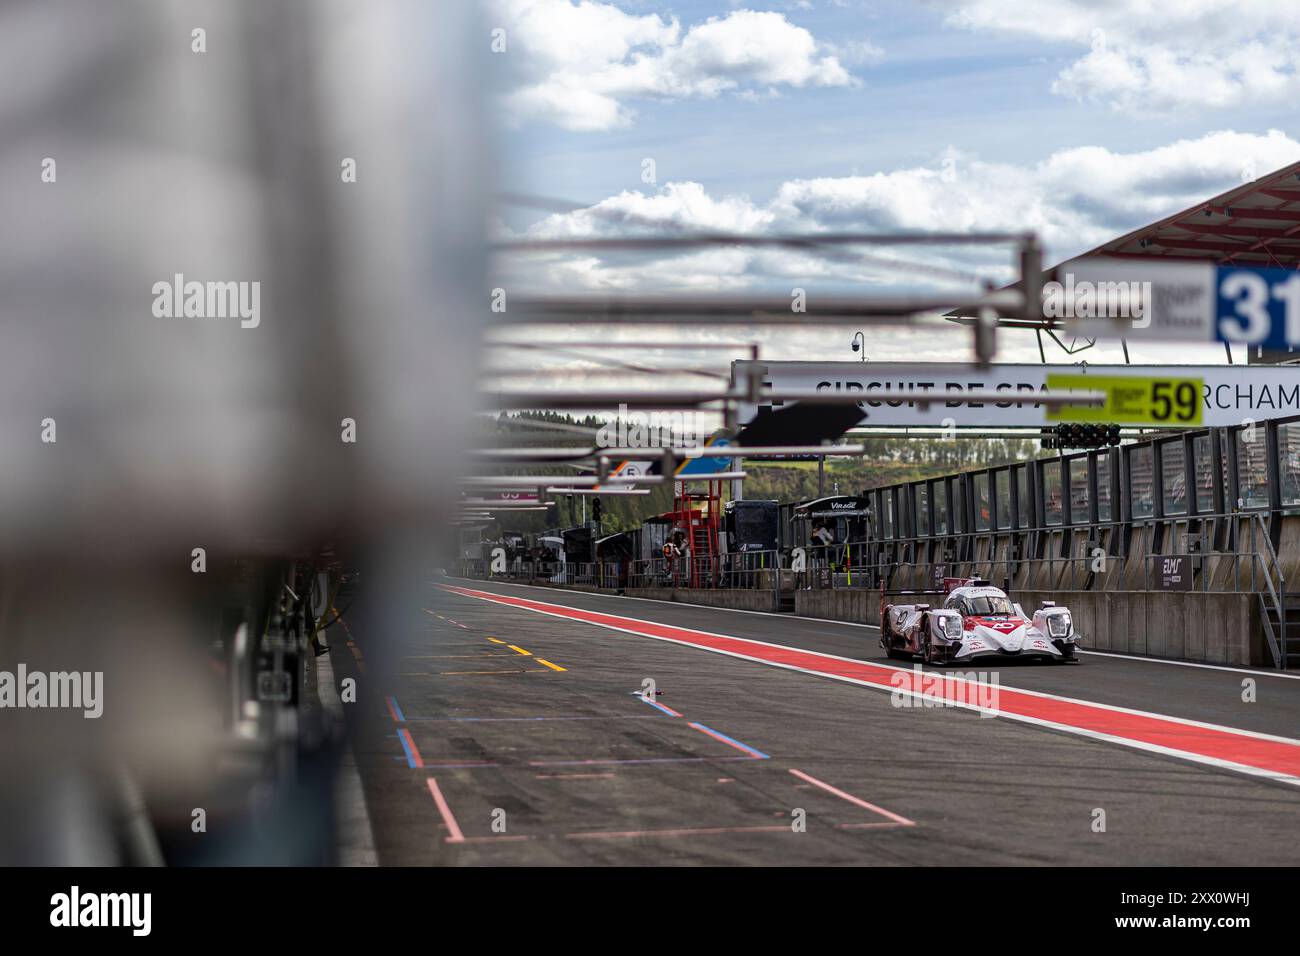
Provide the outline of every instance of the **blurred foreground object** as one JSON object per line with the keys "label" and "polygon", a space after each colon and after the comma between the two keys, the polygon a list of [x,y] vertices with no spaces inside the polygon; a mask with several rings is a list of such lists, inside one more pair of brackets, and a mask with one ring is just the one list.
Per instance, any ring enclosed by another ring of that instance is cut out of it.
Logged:
{"label": "blurred foreground object", "polygon": [[[280,588],[313,567],[311,550],[328,539],[406,573],[368,582],[385,615],[366,620],[371,641],[418,603],[416,540],[443,512],[470,400],[478,330],[467,319],[481,295],[483,198],[491,192],[477,57],[487,53],[471,4],[406,2],[32,0],[0,6],[0,202],[7,219],[0,241],[0,437],[0,667],[104,672],[103,717],[86,720],[79,711],[1,710],[0,863],[149,862],[149,851],[123,851],[133,806],[185,808],[235,781],[262,779],[264,769],[231,771],[229,755],[248,702],[257,698],[256,676],[233,667],[239,634],[254,659],[275,631]],[[281,830],[255,849],[196,853],[199,862],[319,862]],[[192,312],[158,289],[203,283]],[[255,721],[254,750],[280,747]],[[235,788],[230,805],[274,805]]]}

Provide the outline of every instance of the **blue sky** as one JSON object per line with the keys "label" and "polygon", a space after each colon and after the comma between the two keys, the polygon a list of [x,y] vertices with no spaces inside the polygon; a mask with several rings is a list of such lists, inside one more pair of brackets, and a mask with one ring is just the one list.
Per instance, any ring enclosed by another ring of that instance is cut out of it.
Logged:
{"label": "blue sky", "polygon": [[[967,0],[912,4],[822,0],[803,3],[501,0],[497,8],[512,46],[501,61],[503,188],[599,205],[599,215],[511,213],[508,228],[536,236],[629,233],[620,215],[754,231],[815,231],[828,228],[1037,229],[1056,260],[1300,158],[1296,113],[1300,7],[1254,0],[1231,6],[1192,0],[1162,11],[1077,0]],[[894,282],[891,277],[830,269],[800,259],[717,254],[651,264],[606,259],[528,270],[520,281],[551,286],[622,289],[779,287],[797,281],[839,286]],[[945,263],[997,277],[1005,274],[1005,252],[945,256]],[[654,159],[656,182],[641,180],[645,158]]]}
{"label": "blue sky", "polygon": [[[1102,103],[1081,102],[1051,92],[1053,78],[1081,53],[1078,44],[963,29],[945,24],[945,5],[855,2],[841,6],[822,0],[806,11],[785,3],[745,3],[744,9],[777,11],[827,44],[866,42],[881,50],[881,59],[848,67],[862,86],[782,90],[776,97],[748,100],[731,95],[683,100],[631,99],[636,115],[631,127],[594,133],[565,131],[545,122],[524,123],[502,134],[509,183],[544,193],[594,201],[624,189],[641,187],[638,164],[646,154],[656,157],[661,178],[692,179],[720,191],[767,195],[786,179],[886,171],[903,166],[938,165],[945,149],[955,147],[989,161],[1027,162],[1068,146],[1104,146],[1123,153],[1144,150],[1219,129],[1263,132],[1272,127],[1295,133],[1296,113],[1293,101],[1281,99],[1225,108],[1125,116]],[[631,13],[656,13],[688,25],[733,12],[739,6],[728,2],[625,2],[613,4]]]}

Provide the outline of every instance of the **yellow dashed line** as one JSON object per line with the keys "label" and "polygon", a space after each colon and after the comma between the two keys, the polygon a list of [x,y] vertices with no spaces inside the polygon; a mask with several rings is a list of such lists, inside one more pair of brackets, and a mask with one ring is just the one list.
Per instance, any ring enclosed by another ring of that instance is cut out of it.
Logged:
{"label": "yellow dashed line", "polygon": [[555,671],[562,672],[566,670],[566,668],[556,665],[544,659],[536,658],[536,661]]}
{"label": "yellow dashed line", "polygon": [[494,643],[503,645],[507,642],[491,637],[489,637],[486,639]]}
{"label": "yellow dashed line", "polygon": [[513,650],[522,655],[531,656],[531,652],[509,643],[508,647]]}

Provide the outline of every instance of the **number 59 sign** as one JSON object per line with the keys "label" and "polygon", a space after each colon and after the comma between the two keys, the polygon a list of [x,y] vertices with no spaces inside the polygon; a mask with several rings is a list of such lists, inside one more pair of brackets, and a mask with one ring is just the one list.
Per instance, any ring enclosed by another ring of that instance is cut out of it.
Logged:
{"label": "number 59 sign", "polygon": [[1046,376],[1049,391],[1101,391],[1106,393],[1106,403],[1101,406],[1062,406],[1056,418],[1065,422],[1101,422],[1136,425],[1158,425],[1168,427],[1199,427],[1203,420],[1203,380],[1199,378],[1168,376],[1112,376],[1085,374],[1059,373]]}

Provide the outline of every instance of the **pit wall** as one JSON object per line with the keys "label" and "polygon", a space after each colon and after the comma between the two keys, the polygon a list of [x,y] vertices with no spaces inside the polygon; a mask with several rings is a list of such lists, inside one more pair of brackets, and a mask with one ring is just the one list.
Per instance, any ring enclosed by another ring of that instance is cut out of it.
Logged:
{"label": "pit wall", "polygon": [[625,589],[627,596],[741,610],[772,612],[776,610],[776,596],[773,590],[723,589],[718,590],[646,587]]}
{"label": "pit wall", "polygon": [[[1251,593],[1114,591],[1105,592],[1016,590],[1012,597],[1031,615],[1043,600],[1054,600],[1070,608],[1085,650],[1110,651],[1194,662],[1272,668],[1265,646],[1257,596]],[[796,616],[878,625],[880,620],[880,591],[867,588],[793,590]],[[770,612],[778,609],[774,590],[724,589],[719,590],[645,587],[625,589],[628,596],[713,607]],[[610,594],[612,590],[586,585],[549,585],[560,589]],[[940,595],[933,595],[932,603],[941,604]],[[549,582],[536,580],[529,583],[546,586]]]}
{"label": "pit wall", "polygon": [[[659,587],[628,587],[622,593],[628,596],[713,607],[770,612],[777,611],[775,591],[769,589],[723,589],[717,590]],[[611,595],[618,593],[616,589],[584,584],[558,584],[545,579],[514,579],[501,576],[498,580],[560,590]]]}
{"label": "pit wall", "polygon": [[[716,590],[658,587],[628,587],[622,592],[627,596],[722,608],[770,612],[777,611],[775,591],[769,589],[726,589]],[[576,591],[611,595],[617,593],[615,589],[582,584],[557,584],[545,579],[530,579],[520,578],[517,582],[539,587],[548,587],[560,590]],[[502,577],[503,582],[516,580]]]}
{"label": "pit wall", "polygon": [[[1271,667],[1264,644],[1257,597],[1253,594],[1218,592],[1156,592],[1134,591],[1089,592],[1053,592],[1028,590],[1015,592],[1013,597],[1029,615],[1045,600],[1054,600],[1070,608],[1085,650],[1109,651],[1216,664]],[[879,625],[880,592],[869,589],[796,590],[795,613],[801,616]]]}

